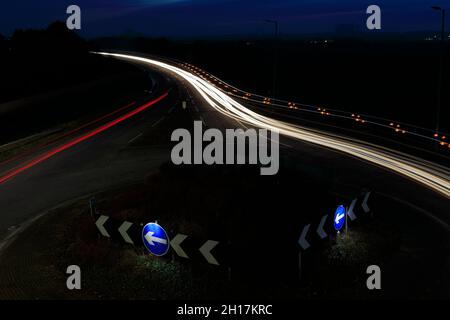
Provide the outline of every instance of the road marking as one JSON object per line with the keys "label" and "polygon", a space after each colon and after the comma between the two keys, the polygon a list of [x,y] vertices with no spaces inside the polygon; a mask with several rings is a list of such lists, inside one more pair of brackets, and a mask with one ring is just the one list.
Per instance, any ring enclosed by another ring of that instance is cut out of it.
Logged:
{"label": "road marking", "polygon": [[[278,144],[285,147],[290,148],[292,149],[293,147],[289,145],[278,141]],[[266,137],[269,141],[273,142],[273,140],[271,138],[267,137]]]}
{"label": "road marking", "polygon": [[290,148],[292,149],[293,147],[287,144],[279,142],[279,144],[285,147]]}
{"label": "road marking", "polygon": [[158,120],[154,123],[153,122],[152,127],[155,127],[156,126],[165,119],[165,116],[164,116]]}
{"label": "road marking", "polygon": [[21,167],[17,168],[3,176],[0,177],[0,185],[4,183],[24,171],[35,166],[40,163],[45,161],[50,158],[91,138],[126,120],[147,109],[151,106],[159,102],[168,96],[170,92],[167,92],[155,99],[146,103],[122,116],[103,125],[97,128],[92,131],[87,133],[51,150],[33,159]]}
{"label": "road marking", "polygon": [[237,122],[244,128],[247,130],[249,128],[247,126],[243,124],[240,120],[235,119],[236,121]]}
{"label": "road marking", "polygon": [[[1,162],[0,161],[0,165],[5,164],[24,157],[25,156],[31,154],[35,151],[42,147],[50,145],[66,137],[70,136],[79,131],[91,125],[107,118],[136,104],[136,101],[129,104],[111,112],[101,117],[89,122],[82,125],[81,126],[64,133],[56,137],[27,150],[19,154]],[[30,137],[19,140],[15,142],[18,142],[30,138]],[[52,130],[56,132],[63,129]],[[0,150],[2,147],[0,145]]]}
{"label": "road marking", "polygon": [[[239,123],[241,126],[247,130],[249,129],[249,127],[242,123],[240,120],[236,119],[234,120]],[[278,141],[278,144],[284,146],[288,148],[293,148],[293,147],[284,143],[282,143]],[[271,138],[267,137],[265,138],[272,142],[273,140]],[[261,137],[261,134],[260,135]]]}
{"label": "road marking", "polygon": [[46,136],[62,131],[61,127],[56,129],[48,130],[43,132],[32,135],[24,138],[9,142],[3,145],[0,145],[0,150],[7,149],[10,147],[14,146],[14,145],[30,141],[34,139],[37,139],[41,137]]}
{"label": "road marking", "polygon": [[141,133],[139,134],[130,140],[129,139],[128,144],[132,143],[133,142],[143,135],[143,133]]}
{"label": "road marking", "polygon": [[290,124],[279,120],[264,116],[247,108],[214,86],[195,75],[163,62],[136,56],[101,52],[100,54],[131,60],[144,62],[153,65],[155,65],[175,73],[189,82],[192,87],[198,92],[211,107],[225,115],[234,118],[239,118],[258,127],[270,129],[279,130],[280,135],[283,135],[346,153],[360,159],[396,172],[426,186],[443,195],[447,198],[450,198],[450,178],[446,173],[436,172],[436,168],[431,166],[425,167],[401,156],[394,150],[377,146],[354,139],[348,140],[341,136]]}
{"label": "road marking", "polygon": [[446,230],[446,232],[450,233],[450,225],[445,222],[432,213],[407,201],[398,198],[381,192],[377,192],[377,194],[402,204],[408,206],[417,211],[420,212],[429,218],[442,227]]}

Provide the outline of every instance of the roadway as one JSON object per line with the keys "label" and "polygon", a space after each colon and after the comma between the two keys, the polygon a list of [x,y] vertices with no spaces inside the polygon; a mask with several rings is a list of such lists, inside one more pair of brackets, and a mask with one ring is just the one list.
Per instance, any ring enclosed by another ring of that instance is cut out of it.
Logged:
{"label": "roadway", "polygon": [[[246,108],[245,101],[238,101],[206,81],[185,70],[157,61],[141,57],[105,53],[161,74],[158,89],[151,93],[146,101],[137,101],[135,105],[124,111],[122,115],[163,96],[167,91],[169,95],[144,110],[101,132],[45,159],[5,180],[0,183],[0,234],[3,238],[19,229],[25,222],[50,209],[66,202],[103,190],[141,181],[150,173],[158,170],[161,164],[170,161],[170,126],[165,125],[166,121],[180,117],[185,112],[180,107],[182,99],[188,102],[188,112],[194,120],[201,120],[206,127],[218,129],[260,127],[279,130],[281,134],[280,154],[295,155],[298,167],[316,172],[317,184],[332,185],[333,191],[343,199],[348,199],[363,188],[370,190],[379,195],[371,202],[379,201],[384,204],[390,201],[401,205],[408,214],[420,214],[438,225],[440,229],[449,232],[450,217],[449,202],[450,189],[448,168],[427,162],[419,163],[417,159],[398,154],[391,150],[359,141],[351,141],[337,135],[269,118]],[[22,167],[31,161],[90,132],[89,128],[32,154],[0,168],[2,178],[12,170]],[[136,144],[157,132],[163,139],[157,144]],[[94,126],[97,128],[109,123],[110,119]],[[334,171],[331,178],[322,172]],[[301,225],[291,227],[300,231]]]}
{"label": "roadway", "polygon": [[304,159],[306,166],[332,167],[343,173],[339,177],[341,185],[357,186],[375,190],[414,209],[426,214],[448,231],[450,220],[449,202],[450,194],[450,173],[448,167],[419,159],[413,156],[380,146],[355,139],[351,139],[327,132],[312,128],[308,128],[264,116],[245,107],[245,100],[239,100],[220,89],[214,81],[210,81],[180,67],[150,58],[138,56],[119,54],[104,54],[135,63],[144,63],[150,68],[167,74],[178,81],[191,98],[193,102],[193,110],[207,126],[221,129],[238,127],[243,128],[252,127],[274,129],[279,131],[282,135],[281,149],[292,149]]}
{"label": "roadway", "polygon": [[[341,186],[363,187],[380,192],[420,210],[433,217],[448,229],[449,219],[448,200],[450,193],[448,168],[428,163],[419,163],[385,149],[355,141],[350,141],[316,130],[312,130],[262,116],[248,109],[242,104],[207,82],[184,70],[156,61],[134,56],[114,55],[114,56],[164,74],[158,92],[153,92],[153,98],[171,86],[168,82],[176,79],[178,87],[183,93],[196,120],[201,120],[208,127],[223,129],[234,128],[262,127],[279,130],[282,135],[281,150],[295,151],[302,156],[305,167],[318,166],[339,168]],[[2,209],[0,234],[4,234],[12,227],[17,226],[34,215],[65,201],[103,189],[142,177],[142,172],[157,168],[161,163],[169,160],[169,153],[161,150],[153,150],[143,153],[129,151],[129,141],[150,129],[155,130],[151,125],[173,106],[181,102],[173,97],[162,102],[141,114],[129,119],[91,139],[62,152],[31,168],[0,185],[0,205]],[[3,175],[29,160],[20,159],[17,163],[10,163],[0,168]],[[28,157],[37,157],[42,150]]]}
{"label": "roadway", "polygon": [[[150,172],[157,169],[160,164],[169,160],[171,155],[162,142],[143,147],[138,145],[142,136],[157,130],[164,125],[165,118],[173,112],[177,97],[177,92],[170,92],[168,96],[144,110],[108,128],[108,124],[135,111],[137,108],[162,97],[173,85],[161,79],[158,88],[143,99],[137,101],[112,115],[66,135],[54,143],[42,147],[25,156],[0,165],[0,174],[3,180],[0,184],[0,235],[4,237],[18,229],[26,221],[49,209],[71,200],[103,190],[142,180]],[[103,127],[105,130],[89,137],[91,133]],[[29,163],[34,164],[27,169]]]}

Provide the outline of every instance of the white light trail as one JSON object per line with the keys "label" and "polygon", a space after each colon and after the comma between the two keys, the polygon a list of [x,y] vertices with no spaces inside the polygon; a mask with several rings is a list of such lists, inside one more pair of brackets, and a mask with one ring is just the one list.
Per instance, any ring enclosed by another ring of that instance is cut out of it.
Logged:
{"label": "white light trail", "polygon": [[172,72],[186,80],[205,100],[210,106],[225,115],[258,127],[277,131],[281,134],[292,138],[309,142],[345,153],[390,170],[402,175],[422,184],[450,199],[450,177],[448,168],[443,167],[432,163],[418,160],[419,159],[385,148],[379,147],[356,140],[351,141],[338,136],[316,130],[312,130],[267,117],[250,110],[216,87],[212,84],[189,72],[174,66],[155,60],[131,55],[108,53],[98,53],[103,55],[150,64]]}

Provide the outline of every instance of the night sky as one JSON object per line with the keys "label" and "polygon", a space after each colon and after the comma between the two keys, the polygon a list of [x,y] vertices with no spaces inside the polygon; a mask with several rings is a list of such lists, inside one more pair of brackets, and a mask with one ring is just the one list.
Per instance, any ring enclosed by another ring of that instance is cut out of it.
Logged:
{"label": "night sky", "polygon": [[277,19],[280,23],[280,34],[285,35],[325,32],[334,32],[339,24],[350,24],[362,30],[365,26],[367,5],[376,4],[382,8],[382,27],[384,32],[427,31],[440,29],[439,13],[431,9],[430,5],[450,6],[450,0],[381,0],[375,1],[355,0],[224,0],[41,0],[16,0],[0,3],[0,33],[10,35],[16,28],[44,28],[51,22],[57,20],[65,20],[67,16],[65,10],[69,4],[78,4],[82,10],[82,27],[81,34],[88,37],[135,33],[153,36],[180,37],[212,37],[250,35],[260,36],[271,35],[274,27],[262,21],[266,19]]}

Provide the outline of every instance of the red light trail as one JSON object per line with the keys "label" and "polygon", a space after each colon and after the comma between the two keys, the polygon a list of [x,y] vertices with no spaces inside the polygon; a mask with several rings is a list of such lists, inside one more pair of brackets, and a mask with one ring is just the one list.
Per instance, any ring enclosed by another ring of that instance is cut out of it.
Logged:
{"label": "red light trail", "polygon": [[159,97],[122,116],[86,134],[76,138],[68,142],[61,146],[55,148],[36,158],[32,160],[26,164],[10,172],[0,178],[0,184],[2,184],[24,171],[50,158],[55,155],[64,151],[114,126],[141,112],[162,100],[168,96],[168,91]]}
{"label": "red light trail", "polygon": [[18,155],[8,159],[1,162],[0,161],[0,165],[6,164],[18,159],[22,158],[27,155],[31,154],[35,151],[45,146],[47,146],[62,139],[71,135],[81,130],[109,117],[126,109],[131,107],[137,103],[133,102],[129,104],[111,112],[85,124],[61,135],[56,137],[53,139],[28,150]]}

